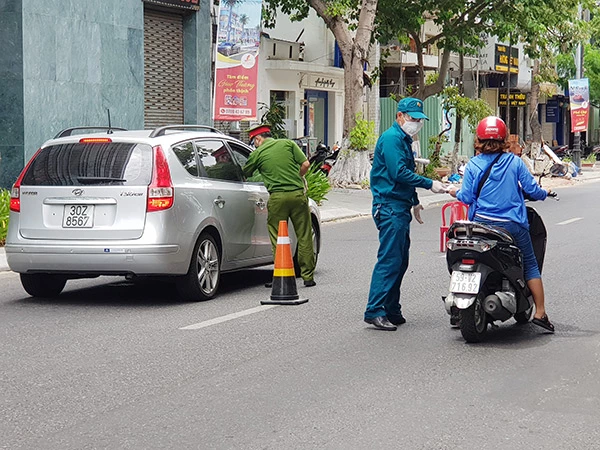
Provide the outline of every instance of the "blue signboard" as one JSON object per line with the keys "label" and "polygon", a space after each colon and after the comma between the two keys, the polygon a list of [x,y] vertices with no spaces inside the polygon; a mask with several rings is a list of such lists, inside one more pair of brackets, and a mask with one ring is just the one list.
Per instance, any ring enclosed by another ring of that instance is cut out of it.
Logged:
{"label": "blue signboard", "polygon": [[548,100],[546,104],[545,115],[545,121],[548,123],[560,123],[560,109],[558,100]]}

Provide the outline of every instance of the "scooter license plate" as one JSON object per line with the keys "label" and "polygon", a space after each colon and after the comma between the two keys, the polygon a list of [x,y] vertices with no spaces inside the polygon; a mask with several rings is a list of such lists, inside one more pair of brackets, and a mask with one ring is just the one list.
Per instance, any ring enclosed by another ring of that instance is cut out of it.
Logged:
{"label": "scooter license plate", "polygon": [[477,272],[467,272],[453,271],[451,277],[450,292],[455,293],[476,294],[479,292],[481,277],[481,273]]}

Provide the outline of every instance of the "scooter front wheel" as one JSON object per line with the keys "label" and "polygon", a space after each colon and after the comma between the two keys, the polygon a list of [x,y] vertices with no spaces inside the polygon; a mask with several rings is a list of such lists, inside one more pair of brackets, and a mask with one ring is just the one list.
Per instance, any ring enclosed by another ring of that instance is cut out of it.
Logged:
{"label": "scooter front wheel", "polygon": [[476,343],[481,342],[484,338],[487,330],[488,322],[488,318],[483,306],[484,295],[480,292],[477,296],[473,304],[467,308],[459,311],[461,333],[466,342],[471,343]]}

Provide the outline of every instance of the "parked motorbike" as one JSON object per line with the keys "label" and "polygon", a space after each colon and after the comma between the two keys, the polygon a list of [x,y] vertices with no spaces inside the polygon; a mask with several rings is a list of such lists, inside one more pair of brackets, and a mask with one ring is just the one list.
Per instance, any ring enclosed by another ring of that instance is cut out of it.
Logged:
{"label": "parked motorbike", "polygon": [[327,176],[328,176],[331,169],[335,163],[337,159],[339,152],[339,146],[336,142],[332,150],[328,147],[322,143],[318,143],[315,153],[309,158],[309,163],[319,165],[319,169]]}
{"label": "parked motorbike", "polygon": [[[449,227],[446,259],[451,278],[448,297],[443,297],[446,310],[451,317],[451,324],[459,326],[463,337],[469,343],[481,342],[484,338],[489,324],[498,321],[505,322],[513,316],[517,323],[527,323],[532,317],[534,307],[533,298],[525,280],[521,252],[510,234],[501,228],[468,221],[457,221]],[[527,204],[527,212],[534,251],[541,273],[546,247],[546,229],[542,219],[534,208]],[[558,200],[556,193],[552,192],[549,196]]]}

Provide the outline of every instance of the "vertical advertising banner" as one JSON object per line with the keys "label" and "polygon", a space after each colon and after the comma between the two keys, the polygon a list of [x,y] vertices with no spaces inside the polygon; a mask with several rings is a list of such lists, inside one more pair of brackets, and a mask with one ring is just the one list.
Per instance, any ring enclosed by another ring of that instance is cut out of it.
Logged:
{"label": "vertical advertising banner", "polygon": [[260,37],[260,25],[262,2],[254,0],[243,0],[231,1],[221,0],[219,11],[219,21],[217,35],[217,45],[214,104],[213,120],[234,121],[245,119],[253,119],[257,117],[257,97],[258,57]]}
{"label": "vertical advertising banner", "polygon": [[571,132],[587,132],[589,116],[589,82],[587,78],[580,79],[569,80],[568,84],[569,88],[570,107],[571,115]]}

